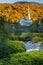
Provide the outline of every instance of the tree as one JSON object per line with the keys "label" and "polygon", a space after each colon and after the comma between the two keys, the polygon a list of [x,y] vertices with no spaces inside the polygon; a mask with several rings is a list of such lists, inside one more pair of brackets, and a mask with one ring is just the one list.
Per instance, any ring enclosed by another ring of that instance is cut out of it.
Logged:
{"label": "tree", "polygon": [[14,33],[16,34],[20,34],[20,31],[21,27],[19,23],[20,22],[14,22]]}
{"label": "tree", "polygon": [[7,28],[7,23],[3,17],[0,17],[0,58],[4,58],[8,56],[10,54],[10,50],[7,44],[6,39],[9,38],[10,32],[8,26]]}
{"label": "tree", "polygon": [[34,21],[33,21],[32,25],[30,27],[31,32],[38,32],[39,22],[38,20]]}
{"label": "tree", "polygon": [[43,32],[43,17],[40,21],[39,28],[39,32]]}
{"label": "tree", "polygon": [[0,17],[0,42],[2,40],[3,41],[9,37],[10,33],[8,26],[7,28],[7,23],[3,17]]}

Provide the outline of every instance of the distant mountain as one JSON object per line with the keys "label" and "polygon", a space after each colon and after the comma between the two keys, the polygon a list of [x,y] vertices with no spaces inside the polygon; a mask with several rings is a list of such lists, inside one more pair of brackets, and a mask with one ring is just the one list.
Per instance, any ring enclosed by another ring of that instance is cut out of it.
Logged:
{"label": "distant mountain", "polygon": [[[30,2],[24,1],[22,2],[21,1],[11,4],[7,4],[9,3],[5,4],[7,3],[0,4],[0,16],[3,16],[8,22],[8,20],[13,22],[17,22],[21,20],[19,19],[26,18],[28,17],[28,6],[29,4],[31,18],[33,20],[35,20],[43,18],[43,4],[34,2]],[[21,6],[21,4],[22,4],[22,5]]]}
{"label": "distant mountain", "polygon": [[32,3],[37,4],[41,4],[42,6],[42,3],[34,2],[23,1],[19,1],[14,3],[15,4],[16,3],[17,4],[18,3],[23,4],[30,3],[31,4]]}
{"label": "distant mountain", "polygon": [[27,1],[17,1],[19,2],[14,2],[17,3],[23,4],[26,3],[30,3]]}

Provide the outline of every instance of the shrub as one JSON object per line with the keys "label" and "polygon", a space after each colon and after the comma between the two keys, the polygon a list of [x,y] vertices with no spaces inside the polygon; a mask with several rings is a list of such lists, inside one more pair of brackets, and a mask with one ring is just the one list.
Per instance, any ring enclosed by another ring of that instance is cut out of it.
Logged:
{"label": "shrub", "polygon": [[24,43],[20,41],[15,41],[7,40],[7,44],[10,49],[10,52],[13,53],[23,52],[26,51]]}
{"label": "shrub", "polygon": [[32,42],[36,43],[40,41],[41,41],[41,37],[35,36],[34,38],[33,36]]}
{"label": "shrub", "polygon": [[15,40],[13,41],[17,40],[15,41],[19,40],[19,37],[17,35],[11,34],[9,38],[11,40]]}
{"label": "shrub", "polygon": [[24,42],[16,41],[6,40],[8,41],[2,42],[4,41],[0,42],[0,58],[4,58],[8,56],[9,54],[14,53],[22,52],[26,51],[25,46],[23,43]]}
{"label": "shrub", "polygon": [[32,38],[32,33],[30,32],[24,32],[20,35],[20,39],[24,40],[27,41],[25,40],[30,41]]}
{"label": "shrub", "polygon": [[12,54],[9,59],[4,59],[3,65],[43,65],[43,52],[37,51],[31,51],[33,52],[28,52],[15,54]]}
{"label": "shrub", "polygon": [[43,38],[43,33],[33,33],[34,36],[37,36]]}
{"label": "shrub", "polygon": [[0,61],[0,65],[3,65],[3,61],[1,59]]}
{"label": "shrub", "polygon": [[30,32],[23,32],[20,37],[23,38],[27,37],[31,37],[32,35],[32,33]]}
{"label": "shrub", "polygon": [[5,58],[6,57],[10,54],[10,50],[7,44],[3,41],[1,42],[0,40],[0,58]]}
{"label": "shrub", "polygon": [[43,51],[43,40],[42,43],[41,42],[39,50],[42,51]]}

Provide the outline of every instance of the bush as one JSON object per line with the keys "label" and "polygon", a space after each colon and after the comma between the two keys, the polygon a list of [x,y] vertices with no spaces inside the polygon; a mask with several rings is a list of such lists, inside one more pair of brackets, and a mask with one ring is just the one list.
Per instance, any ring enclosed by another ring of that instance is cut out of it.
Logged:
{"label": "bush", "polygon": [[0,42],[0,58],[4,58],[8,56],[9,54],[14,53],[22,52],[26,51],[25,47],[23,43],[24,42],[16,41],[6,40],[8,41],[2,42],[4,41]]}
{"label": "bush", "polygon": [[0,65],[3,65],[3,61],[5,60],[0,60]]}
{"label": "bush", "polygon": [[30,32],[23,32],[20,36],[21,41],[22,40],[29,41],[32,39],[32,33]]}
{"label": "bush", "polygon": [[18,35],[11,34],[9,38],[11,40],[15,40],[13,41],[17,40],[15,41],[19,40],[19,39]]}
{"label": "bush", "polygon": [[31,52],[19,53],[15,55],[16,54],[12,54],[9,59],[4,59],[3,65],[43,65],[43,52],[38,51],[35,51]]}
{"label": "bush", "polygon": [[7,44],[3,41],[1,42],[0,40],[0,58],[5,58],[6,57],[10,54],[10,50]]}
{"label": "bush", "polygon": [[40,45],[40,49],[38,50],[43,51],[43,40],[42,43]]}
{"label": "bush", "polygon": [[35,36],[34,38],[33,36],[32,42],[36,43],[40,41],[41,41],[41,37]]}
{"label": "bush", "polygon": [[10,52],[13,53],[23,52],[26,51],[24,43],[20,41],[14,41],[8,40],[6,41],[9,48],[10,48]]}
{"label": "bush", "polygon": [[37,36],[43,38],[43,33],[33,33],[34,36]]}
{"label": "bush", "polygon": [[30,32],[23,32],[20,37],[23,38],[27,37],[31,37],[32,35],[32,33]]}

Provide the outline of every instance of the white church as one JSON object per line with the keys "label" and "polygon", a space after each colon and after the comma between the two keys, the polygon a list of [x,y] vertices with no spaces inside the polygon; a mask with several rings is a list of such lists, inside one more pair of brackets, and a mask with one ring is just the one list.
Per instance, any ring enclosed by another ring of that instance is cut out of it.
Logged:
{"label": "white church", "polygon": [[29,26],[33,23],[32,22],[30,15],[30,10],[29,12],[30,9],[28,5],[28,17],[26,19],[22,18],[19,23],[20,23],[20,25],[25,26]]}

